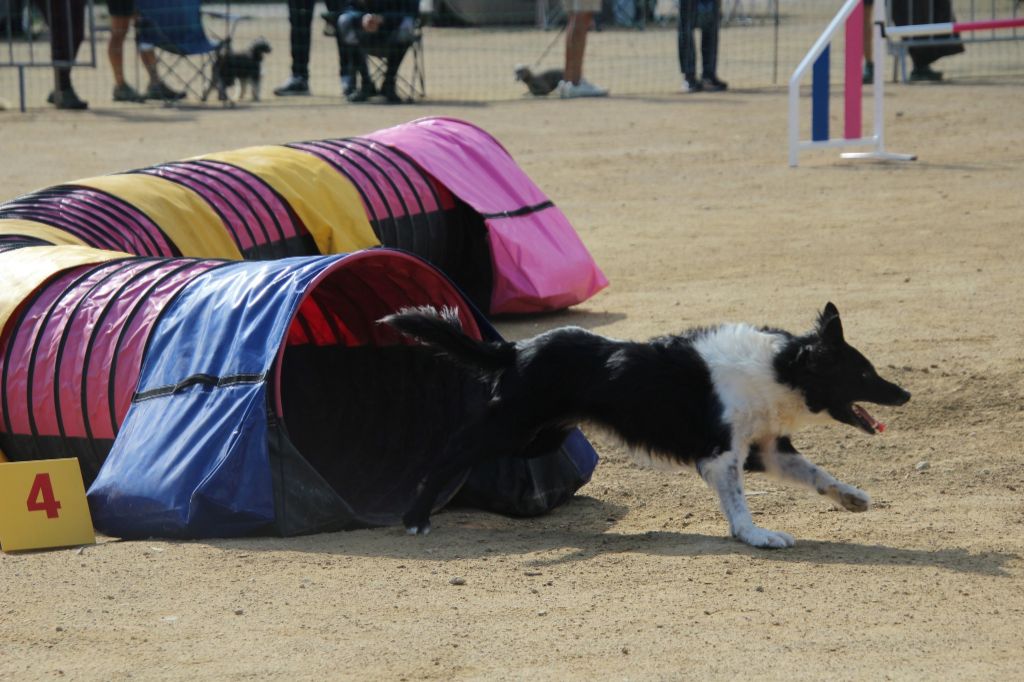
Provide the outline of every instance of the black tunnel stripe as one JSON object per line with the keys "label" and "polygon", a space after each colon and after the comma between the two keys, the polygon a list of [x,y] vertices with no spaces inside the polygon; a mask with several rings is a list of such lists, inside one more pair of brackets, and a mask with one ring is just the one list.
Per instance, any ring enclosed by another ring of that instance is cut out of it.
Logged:
{"label": "black tunnel stripe", "polygon": [[48,225],[62,231],[69,233],[82,240],[85,244],[95,247],[121,250],[123,244],[120,240],[116,241],[112,240],[110,231],[101,231],[96,229],[91,220],[81,221],[72,220],[68,215],[69,211],[65,208],[55,212],[46,205],[37,205],[10,212],[0,217],[7,218],[11,217],[30,220]]}
{"label": "black tunnel stripe", "polygon": [[[399,218],[394,214],[395,205],[388,197],[381,184],[366,168],[370,167],[376,169],[378,173],[383,176],[386,182],[398,199],[408,220],[409,212],[401,195],[394,182],[380,166],[366,156],[354,151],[347,153],[333,145],[331,140],[313,143],[330,149],[338,156],[344,159],[351,165],[359,169],[370,183],[377,191],[388,212],[393,236],[389,242],[381,240],[385,245],[398,247],[418,253],[415,248],[415,242],[412,247],[403,242],[403,232],[399,226]],[[409,231],[415,233],[414,228]]]}
{"label": "black tunnel stripe", "polygon": [[193,375],[175,384],[160,387],[137,393],[133,399],[134,402],[140,402],[151,399],[175,394],[192,386],[201,385],[219,388],[224,387],[247,384],[257,384],[266,380],[266,373],[252,374],[240,374],[218,377],[214,375],[202,373]]}
{"label": "black tunnel stripe", "polygon": [[[232,221],[209,195],[222,195],[223,191],[200,178],[188,175],[183,177],[178,174],[178,164],[164,164],[159,166],[134,171],[134,173],[150,175],[179,185],[191,191],[201,198],[218,217],[227,233],[232,237],[236,246],[240,251],[244,251],[240,238],[235,232],[235,226],[240,224],[247,234],[252,245],[252,250],[260,247],[260,241],[255,236],[252,227],[239,210],[235,202],[225,201],[227,208],[238,220]],[[232,188],[224,188],[233,193]],[[190,169],[199,174],[198,170]],[[240,196],[239,201],[244,201]]]}
{"label": "black tunnel stripe", "polygon": [[[70,209],[68,199],[72,200],[71,205],[80,211],[84,210],[79,205],[89,206],[89,212],[96,211],[112,220],[111,234],[120,238],[115,244],[122,245],[129,241],[125,238],[125,222],[136,227],[130,234],[140,241],[144,247],[148,244],[148,252],[137,255],[152,255],[175,256],[181,255],[178,249],[156,223],[136,207],[107,192],[89,187],[72,185],[61,185],[18,199],[29,199],[36,197],[47,199],[46,206],[59,201],[61,212]],[[163,240],[167,248],[162,248],[154,232]],[[141,221],[140,217],[149,223],[149,227]],[[133,252],[132,249],[124,249]]]}
{"label": "black tunnel stripe", "polygon": [[[128,286],[150,272],[163,266],[168,261],[152,259],[142,259],[130,262],[130,266],[140,263],[148,263],[145,267],[139,268],[114,292],[110,296],[97,317],[86,345],[82,366],[82,379],[79,399],[84,428],[91,455],[97,468],[101,465],[100,456],[93,445],[94,439],[88,407],[88,389],[89,365],[96,342],[104,321],[111,308],[119,299]],[[55,382],[54,393],[60,436],[62,440],[66,440],[61,412],[59,382]],[[75,316],[72,314],[62,336],[55,365],[58,379],[60,370],[64,345],[71,328],[70,320]],[[87,299],[83,298],[79,306]],[[112,378],[108,375],[108,381]]]}
{"label": "black tunnel stripe", "polygon": [[[67,286],[54,298],[39,325],[39,330],[34,339],[28,365],[26,392],[26,399],[30,433],[35,438],[40,435],[36,424],[32,398],[36,360],[43,337],[44,337],[50,321],[61,302],[71,293],[77,291],[79,286],[90,277],[100,274],[101,271],[117,267],[127,259],[119,259],[102,263],[90,268]],[[5,375],[2,388],[6,396],[6,377]],[[99,280],[103,281],[113,273],[108,273]],[[33,454],[37,454],[34,448]]]}
{"label": "black tunnel stripe", "polygon": [[[314,154],[329,164],[348,178],[359,191],[361,195],[368,199],[365,191],[367,187],[372,188],[380,200],[376,203],[387,211],[387,216],[378,215],[378,206],[371,202],[367,201],[366,205],[378,221],[390,221],[393,227],[396,219],[391,212],[391,205],[382,189],[362,166],[356,163],[351,158],[340,155],[337,149],[324,141],[311,141],[304,144],[313,148],[304,150]],[[357,171],[364,179],[364,183],[356,182],[352,176],[352,170]]]}
{"label": "black tunnel stripe", "polygon": [[[187,269],[196,267],[201,261],[193,259],[189,259],[185,262],[174,261],[175,267],[151,282],[149,288],[139,296],[126,318],[118,336],[114,349],[115,362],[111,366],[108,388],[108,402],[112,431],[116,435],[120,429],[116,421],[116,399],[117,373],[118,363],[115,359],[120,357],[121,348],[127,333],[131,328],[135,318],[155,291],[167,281]],[[142,351],[140,359],[144,360],[146,354]],[[187,285],[188,281],[180,283],[182,288]],[[155,319],[153,327],[155,328]]]}
{"label": "black tunnel stripe", "polygon": [[[444,217],[441,199],[429,175],[409,156],[397,148],[368,141],[364,138],[352,137],[345,140],[352,144],[357,144],[366,148],[372,148],[378,153],[388,159],[409,182],[413,195],[417,198],[424,221],[424,228],[428,235],[429,251],[425,256],[427,260],[437,263],[443,262],[443,254],[438,251],[444,250],[443,246],[447,241],[441,237],[447,236],[439,233],[444,229]],[[417,173],[422,184],[426,186],[434,199],[435,211],[427,211],[421,197],[421,192],[417,190],[417,186],[401,166],[391,156],[396,157],[404,161],[407,166]]]}
{"label": "black tunnel stripe", "polygon": [[[283,233],[279,229],[276,237],[271,234],[264,222],[250,205],[251,200],[238,189],[232,181],[236,179],[222,169],[211,169],[204,165],[191,162],[180,162],[172,165],[176,168],[182,168],[209,179],[238,199],[237,203],[232,201],[227,202],[238,214],[248,233],[255,250],[285,238]],[[252,217],[253,225],[248,223],[238,205],[245,207]],[[256,194],[243,183],[239,183],[251,193]],[[211,191],[218,192],[218,187],[213,187]]]}
{"label": "black tunnel stripe", "polygon": [[189,163],[222,171],[228,168],[238,173],[235,179],[248,185],[251,190],[271,218],[282,240],[287,239],[285,229],[278,219],[276,213],[263,196],[255,186],[260,186],[275,197],[293,220],[292,226],[297,236],[301,236],[308,231],[294,213],[289,203],[274,187],[259,176],[240,166],[222,161],[197,160]]}
{"label": "black tunnel stripe", "polygon": [[[371,215],[367,216],[376,235],[381,242],[387,244],[394,244],[397,230],[394,216],[390,214],[391,208],[389,203],[376,183],[372,181],[366,172],[348,159],[349,165],[354,167],[365,179],[365,183],[358,182],[353,176],[351,171],[335,159],[334,150],[328,147],[328,151],[321,151],[325,145],[315,142],[309,142],[302,146],[294,145],[294,148],[307,152],[323,160],[348,179],[360,194],[366,208]],[[372,188],[380,199],[379,203],[384,206],[388,213],[387,217],[378,215],[378,210],[367,194],[367,188]]]}
{"label": "black tunnel stripe", "polygon": [[426,255],[421,243],[423,235],[416,228],[414,213],[410,208],[406,201],[404,194],[395,179],[379,162],[380,157],[362,152],[344,144],[345,140],[341,140],[339,146],[338,153],[358,165],[360,159],[378,172],[391,189],[402,208],[404,220],[408,226],[407,236],[412,246],[402,245],[402,232],[398,229],[399,223],[399,218],[395,217],[396,233],[396,241],[395,245],[421,255]]}
{"label": "black tunnel stripe", "polygon": [[379,221],[376,211],[369,199],[362,185],[356,181],[348,171],[333,160],[330,156],[315,149],[308,149],[300,143],[283,145],[312,155],[327,163],[335,170],[346,177],[360,195],[366,210],[370,213],[367,217],[376,235],[380,238]]}
{"label": "black tunnel stripe", "polygon": [[[75,189],[79,189],[98,196],[106,200],[109,212],[116,214],[129,221],[137,227],[139,231],[135,233],[138,237],[143,238],[151,244],[151,253],[146,255],[178,257],[182,255],[176,244],[161,228],[157,223],[140,209],[132,204],[106,191],[90,187],[79,187],[71,186]],[[163,243],[158,242],[157,235]]]}
{"label": "black tunnel stripe", "polygon": [[[394,189],[397,196],[403,207],[410,229],[414,252],[431,261],[433,256],[431,252],[434,242],[428,229],[420,229],[416,223],[422,220],[426,222],[426,211],[415,185],[411,179],[397,163],[382,151],[387,147],[376,148],[360,144],[351,138],[335,141],[347,151],[364,157],[382,173]],[[390,164],[406,183],[410,194],[414,197],[418,207],[418,211],[411,210],[405,198],[405,193],[401,192],[392,174],[386,171],[380,162],[373,160],[375,158]],[[421,242],[426,241],[426,248],[417,244],[417,240]],[[356,147],[361,147],[366,152],[358,151]],[[422,227],[429,228],[429,222]]]}

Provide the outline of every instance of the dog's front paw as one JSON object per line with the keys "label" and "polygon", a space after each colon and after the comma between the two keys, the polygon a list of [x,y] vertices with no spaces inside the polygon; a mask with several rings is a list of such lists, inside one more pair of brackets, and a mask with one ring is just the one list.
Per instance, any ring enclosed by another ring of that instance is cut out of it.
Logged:
{"label": "dog's front paw", "polygon": [[753,525],[741,528],[734,532],[734,537],[743,542],[754,547],[770,549],[786,548],[791,547],[795,544],[794,538],[787,533],[779,531],[773,531],[761,528]]}
{"label": "dog's front paw", "polygon": [[869,495],[865,492],[852,486],[845,484],[839,484],[828,489],[827,493],[830,498],[845,509],[855,513],[866,512],[870,507],[871,500]]}
{"label": "dog's front paw", "polygon": [[429,516],[414,512],[409,512],[403,516],[403,524],[408,535],[426,535],[430,533],[431,527]]}

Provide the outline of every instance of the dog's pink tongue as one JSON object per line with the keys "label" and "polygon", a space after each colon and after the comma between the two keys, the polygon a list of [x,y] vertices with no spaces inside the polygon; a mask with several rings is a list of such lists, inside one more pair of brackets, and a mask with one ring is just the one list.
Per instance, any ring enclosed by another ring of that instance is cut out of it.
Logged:
{"label": "dog's pink tongue", "polygon": [[853,405],[853,409],[879,433],[884,432],[887,428],[885,424],[876,420],[868,411],[859,405]]}

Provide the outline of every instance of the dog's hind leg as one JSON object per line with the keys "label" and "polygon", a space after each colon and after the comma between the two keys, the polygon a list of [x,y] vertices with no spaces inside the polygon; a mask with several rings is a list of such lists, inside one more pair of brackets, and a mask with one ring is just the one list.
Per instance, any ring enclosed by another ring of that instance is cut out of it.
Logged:
{"label": "dog's hind leg", "polygon": [[862,490],[838,480],[827,471],[809,461],[795,449],[788,438],[778,438],[774,445],[763,449],[761,457],[766,473],[778,479],[793,482],[812,489],[822,495],[826,495],[843,508],[853,512],[865,512],[870,506],[870,496]]}
{"label": "dog's hind leg", "polygon": [[419,485],[416,497],[409,509],[403,516],[403,523],[409,535],[427,535],[431,530],[430,515],[441,492],[455,479],[470,469],[472,465],[482,460],[517,455],[523,451],[529,440],[524,441],[524,430],[513,425],[503,428],[501,418],[489,413],[465,425],[451,436],[442,454],[439,467],[427,473]]}
{"label": "dog's hind leg", "polygon": [[783,548],[793,546],[795,542],[792,536],[784,532],[768,530],[755,526],[745,498],[741,474],[741,460],[735,449],[701,460],[697,464],[698,471],[707,484],[717,493],[721,508],[729,523],[731,536],[751,546],[763,548]]}

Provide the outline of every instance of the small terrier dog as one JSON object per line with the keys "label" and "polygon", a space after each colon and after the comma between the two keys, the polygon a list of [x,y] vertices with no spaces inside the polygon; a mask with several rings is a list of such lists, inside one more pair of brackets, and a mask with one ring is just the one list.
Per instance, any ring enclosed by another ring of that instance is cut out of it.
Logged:
{"label": "small terrier dog", "polygon": [[524,65],[517,65],[515,68],[515,80],[520,81],[525,83],[530,93],[535,96],[546,96],[555,89],[560,81],[564,80],[564,71],[561,69],[550,69],[536,74],[528,67]]}
{"label": "small terrier dog", "polygon": [[239,102],[244,98],[247,90],[251,92],[252,101],[260,101],[261,64],[264,56],[272,51],[270,44],[264,37],[255,39],[246,52],[231,52],[229,46],[225,46],[216,59],[213,69],[213,82],[211,87],[217,90],[219,100],[226,105],[234,104],[226,92],[238,82],[240,85]]}

